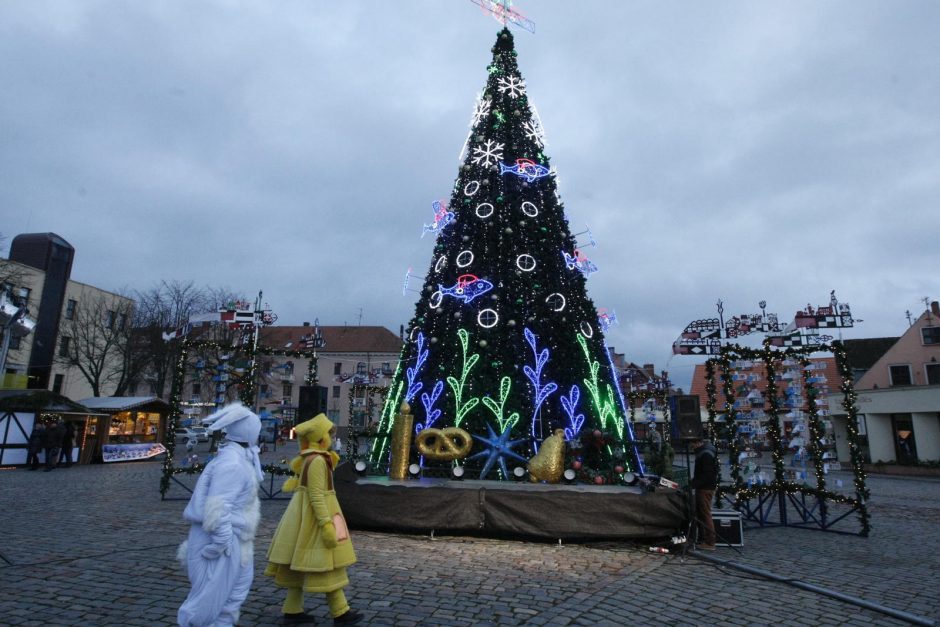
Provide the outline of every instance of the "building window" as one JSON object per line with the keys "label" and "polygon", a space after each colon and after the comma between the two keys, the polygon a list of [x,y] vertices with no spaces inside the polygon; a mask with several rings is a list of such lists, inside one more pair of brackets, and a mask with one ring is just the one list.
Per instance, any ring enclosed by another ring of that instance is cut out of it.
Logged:
{"label": "building window", "polygon": [[921,329],[923,344],[926,345],[940,345],[940,327],[925,327]]}
{"label": "building window", "polygon": [[21,336],[11,335],[9,341],[9,350],[18,350],[21,345]]}
{"label": "building window", "polygon": [[116,319],[116,311],[110,310],[106,312],[104,323],[106,329],[113,329],[115,325]]}
{"label": "building window", "polygon": [[392,374],[391,368],[390,366],[390,362],[382,362],[382,374],[387,376]]}
{"label": "building window", "polygon": [[366,366],[365,362],[358,362],[356,368],[356,374],[358,375],[362,375],[366,374]]}
{"label": "building window", "polygon": [[330,421],[334,423],[334,425],[339,425],[339,417],[340,413],[338,409],[330,409],[327,411],[327,415]]}
{"label": "building window", "polygon": [[64,374],[55,374],[54,379],[52,390],[55,393],[61,393],[64,380]]}
{"label": "building window", "polygon": [[70,342],[71,338],[68,336],[62,336],[60,342],[59,352],[59,356],[64,357],[68,357],[69,355]]}
{"label": "building window", "polygon": [[73,299],[69,299],[67,302],[65,317],[68,320],[72,320],[74,319],[77,306],[77,301]]}
{"label": "building window", "polygon": [[294,373],[294,363],[291,361],[289,361],[285,363],[284,368],[284,374],[287,376],[292,376]]}
{"label": "building window", "polygon": [[286,399],[290,399],[292,396],[292,391],[293,385],[290,383],[284,383],[282,387],[282,398]]}
{"label": "building window", "polygon": [[341,362],[335,362],[334,365],[334,375],[340,375],[342,371],[342,366]]}
{"label": "building window", "polygon": [[126,313],[122,313],[119,315],[119,319],[118,330],[122,331],[125,330],[127,321],[127,315]]}
{"label": "building window", "polygon": [[337,385],[338,386],[332,386],[332,397],[334,398],[338,398],[340,397],[341,387]]}
{"label": "building window", "polygon": [[891,386],[909,386],[913,384],[912,379],[910,365],[896,365],[894,366],[889,366],[890,382]]}
{"label": "building window", "polygon": [[192,395],[195,396],[200,396],[201,394],[201,383],[195,381],[192,385]]}
{"label": "building window", "polygon": [[926,381],[928,385],[936,385],[940,384],[940,364],[936,363],[926,364]]}

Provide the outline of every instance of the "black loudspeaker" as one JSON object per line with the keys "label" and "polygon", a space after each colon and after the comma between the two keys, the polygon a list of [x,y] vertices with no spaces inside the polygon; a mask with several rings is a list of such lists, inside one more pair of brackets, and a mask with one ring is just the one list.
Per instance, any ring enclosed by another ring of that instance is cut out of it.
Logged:
{"label": "black loudspeaker", "polygon": [[699,395],[676,395],[671,398],[672,422],[673,439],[689,441],[704,438],[704,431],[701,419]]}
{"label": "black loudspeaker", "polygon": [[312,418],[321,413],[327,414],[328,388],[323,386],[299,386],[299,399],[297,417],[297,423],[303,422]]}

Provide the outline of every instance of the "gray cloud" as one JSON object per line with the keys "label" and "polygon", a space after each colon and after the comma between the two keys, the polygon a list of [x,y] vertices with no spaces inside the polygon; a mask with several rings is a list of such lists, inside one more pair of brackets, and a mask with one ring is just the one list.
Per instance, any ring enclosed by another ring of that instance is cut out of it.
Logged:
{"label": "gray cloud", "polygon": [[[39,1],[0,4],[0,207],[3,235],[54,230],[77,248],[74,278],[110,289],[147,287],[163,279],[192,280],[252,294],[259,288],[286,324],[359,322],[397,328],[413,311],[414,297],[399,295],[405,268],[424,274],[433,242],[419,237],[433,200],[447,197],[457,173],[457,157],[498,26],[468,1],[358,2],[55,2]],[[667,366],[681,383],[695,361],[670,357],[670,344],[689,320],[712,314],[718,297],[733,314],[757,311],[757,300],[786,318],[809,302],[825,303],[832,288],[865,322],[845,337],[892,335],[904,332],[904,310],[920,311],[923,296],[938,297],[935,267],[940,158],[938,8],[934,2],[795,2],[756,5],[741,1],[668,5],[532,0],[519,4],[537,22],[538,35],[516,34],[520,67],[542,118],[573,231],[590,224],[599,244],[588,252],[601,269],[588,284],[596,305],[616,310],[621,323],[608,334],[609,342],[633,360]]]}

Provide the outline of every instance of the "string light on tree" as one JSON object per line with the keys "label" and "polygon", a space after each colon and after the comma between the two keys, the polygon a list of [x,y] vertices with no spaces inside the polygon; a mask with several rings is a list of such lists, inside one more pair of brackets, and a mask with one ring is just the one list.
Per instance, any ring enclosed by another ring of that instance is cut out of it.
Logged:
{"label": "string light on tree", "polygon": [[[586,292],[585,276],[597,268],[578,252],[557,190],[557,178],[546,155],[541,122],[531,106],[517,62],[512,34],[504,29],[499,33],[486,74],[486,85],[473,108],[473,130],[447,206],[455,217],[444,229],[438,229],[431,270],[425,279],[409,329],[420,329],[426,339],[419,351],[413,333],[402,350],[401,362],[407,365],[392,384],[370,459],[372,468],[385,469],[395,414],[408,387],[419,381],[424,385],[417,397],[428,402],[413,405],[415,424],[464,428],[485,451],[464,461],[469,471],[491,470],[501,456],[493,456],[494,441],[516,442],[514,452],[524,460],[536,454],[555,429],[567,429],[567,438],[597,431],[602,435],[585,464],[586,473],[614,481],[616,467],[638,473],[641,467],[635,447],[627,447],[626,411],[604,341],[598,311]],[[428,353],[420,370],[407,379],[406,372],[426,349]],[[436,461],[423,459],[424,468],[433,468]],[[442,277],[457,277],[456,283]]]}

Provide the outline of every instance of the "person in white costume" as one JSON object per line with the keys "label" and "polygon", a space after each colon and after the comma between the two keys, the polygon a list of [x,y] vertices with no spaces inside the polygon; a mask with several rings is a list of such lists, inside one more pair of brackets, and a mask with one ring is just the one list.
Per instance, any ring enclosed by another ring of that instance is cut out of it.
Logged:
{"label": "person in white costume", "polygon": [[259,482],[263,479],[257,444],[261,426],[258,416],[240,403],[232,403],[205,419],[209,431],[224,430],[226,440],[200,476],[183,516],[191,525],[188,538],[179,548],[178,557],[187,569],[191,585],[190,593],[178,611],[178,624],[182,627],[229,626],[237,622],[241,605],[247,597],[254,576],[254,559],[253,542],[260,515],[260,504],[257,494]]}

